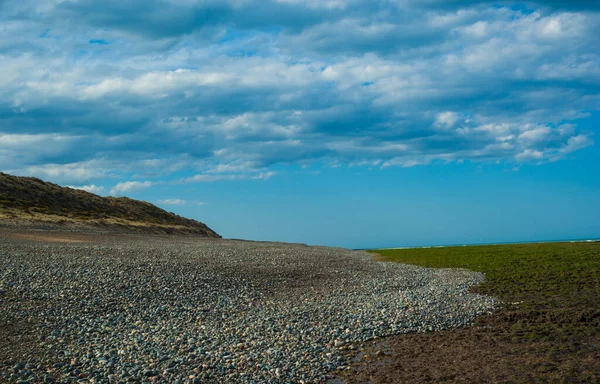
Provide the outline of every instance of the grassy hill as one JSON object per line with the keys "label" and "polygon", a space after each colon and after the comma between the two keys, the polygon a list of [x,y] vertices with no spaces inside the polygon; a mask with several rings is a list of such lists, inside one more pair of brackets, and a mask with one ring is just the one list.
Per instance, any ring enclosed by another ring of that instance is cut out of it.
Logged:
{"label": "grassy hill", "polygon": [[30,177],[18,177],[0,173],[0,222],[16,224],[42,224],[72,227],[80,226],[149,233],[184,234],[191,234],[219,238],[219,235],[203,223],[182,217],[163,210],[147,202],[135,200],[125,197],[103,197],[84,191],[61,186]]}

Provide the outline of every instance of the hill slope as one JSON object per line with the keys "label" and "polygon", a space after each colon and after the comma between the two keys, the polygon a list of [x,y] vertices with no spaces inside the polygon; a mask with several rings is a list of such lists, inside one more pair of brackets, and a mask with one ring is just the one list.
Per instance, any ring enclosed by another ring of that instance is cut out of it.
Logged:
{"label": "hill slope", "polygon": [[191,234],[219,238],[219,235],[203,223],[176,215],[163,210],[147,202],[135,200],[125,197],[108,197],[104,198],[88,192],[45,182],[36,178],[11,176],[0,172],[0,222],[9,223],[46,224],[72,227],[83,226],[100,227],[106,229],[131,231],[148,233]]}

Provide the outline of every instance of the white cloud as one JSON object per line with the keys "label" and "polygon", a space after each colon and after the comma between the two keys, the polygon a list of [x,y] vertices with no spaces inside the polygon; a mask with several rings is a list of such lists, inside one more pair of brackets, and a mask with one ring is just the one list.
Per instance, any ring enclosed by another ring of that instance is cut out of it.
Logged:
{"label": "white cloud", "polygon": [[253,171],[256,169],[256,163],[249,161],[235,161],[230,163],[218,164],[214,167],[208,170],[207,172],[212,173],[239,173]]}
{"label": "white cloud", "polygon": [[137,190],[144,189],[152,186],[154,183],[150,181],[139,182],[137,181],[129,181],[127,182],[122,182],[115,185],[110,191],[110,195],[120,195]]}
{"label": "white cloud", "polygon": [[157,202],[158,204],[167,205],[184,205],[193,204],[198,206],[202,206],[207,204],[206,202],[193,200],[173,199],[164,199],[162,200],[158,200]]}
{"label": "white cloud", "polygon": [[527,149],[522,152],[516,155],[515,158],[519,161],[523,161],[540,160],[544,158],[544,153],[540,151],[532,149]]}
{"label": "white cloud", "polygon": [[187,203],[187,201],[186,200],[178,199],[165,199],[161,200],[158,200],[158,203],[162,204],[171,205],[183,205]]}
{"label": "white cloud", "polygon": [[576,135],[578,136],[570,137],[566,146],[562,147],[560,150],[561,153],[570,153],[583,148],[590,146],[594,143],[592,139],[586,135]]}
{"label": "white cloud", "polygon": [[423,159],[422,160],[407,158],[398,157],[390,159],[382,164],[382,168],[385,168],[393,166],[400,166],[404,168],[408,168],[429,163],[430,162],[427,158],[427,160]]}
{"label": "white cloud", "polygon": [[478,38],[482,38],[486,36],[487,35],[488,27],[488,23],[485,21],[478,21],[473,24],[466,27],[464,27],[464,32]]}
{"label": "white cloud", "polygon": [[[59,157],[62,153],[67,152],[84,138],[79,136],[56,134],[12,134],[0,132],[0,167],[9,168],[24,164],[30,164],[40,157],[51,158]],[[40,169],[36,168],[34,172],[43,173]],[[49,173],[51,167],[48,163],[48,169]]]}
{"label": "white cloud", "polygon": [[56,134],[8,134],[0,132],[0,148],[17,148],[19,149],[34,146],[39,146],[43,143],[54,142],[58,143],[71,141],[75,138]]}
{"label": "white cloud", "polygon": [[267,180],[276,175],[278,173],[274,171],[268,171],[266,172],[262,172],[251,174],[202,174],[196,175],[192,177],[184,179],[183,181],[188,182],[209,182],[229,180]]}
{"label": "white cloud", "polygon": [[91,193],[99,195],[103,195],[106,191],[106,189],[102,186],[97,186],[93,184],[89,184],[91,185],[75,186],[67,186],[74,189],[76,189],[83,190]]}
{"label": "white cloud", "polygon": [[552,133],[552,129],[547,126],[537,126],[532,128],[528,127],[524,128],[527,129],[517,137],[519,138],[517,139],[526,141],[531,142],[541,141],[547,139]]}
{"label": "white cloud", "polygon": [[332,9],[342,9],[346,7],[349,2],[346,0],[275,0],[276,2],[281,3],[299,5],[304,5],[309,7],[317,9],[321,8]]}
{"label": "white cloud", "polygon": [[441,127],[448,128],[452,128],[459,121],[460,117],[457,113],[448,111],[450,112],[443,112],[439,114],[438,115],[436,119],[436,125]]}
{"label": "white cloud", "polygon": [[10,170],[8,170],[8,173],[25,176],[34,176],[39,178],[45,180],[61,184],[70,183],[79,183],[104,177],[109,172],[101,160],[89,160],[91,161],[63,164],[58,164],[52,163],[48,164],[27,166]]}

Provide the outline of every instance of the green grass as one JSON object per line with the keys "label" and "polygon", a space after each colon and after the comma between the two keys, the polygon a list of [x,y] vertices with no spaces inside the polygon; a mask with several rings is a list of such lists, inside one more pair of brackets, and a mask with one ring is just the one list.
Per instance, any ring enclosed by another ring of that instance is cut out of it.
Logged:
{"label": "green grass", "polygon": [[[379,383],[402,382],[422,384],[429,383],[600,383],[600,242],[592,243],[551,243],[384,250],[373,251],[385,261],[405,263],[437,268],[461,268],[485,273],[487,281],[471,289],[477,292],[497,297],[502,301],[492,314],[481,315],[471,326],[432,333],[418,333],[393,336],[366,346],[362,358],[357,359],[353,369],[342,374],[347,383]],[[388,349],[384,358],[379,358],[373,353],[383,344]]]}
{"label": "green grass", "polygon": [[[486,275],[486,281],[473,290],[500,298],[504,302],[497,313],[491,321],[503,326],[516,337],[543,341],[570,342],[573,336],[597,335],[600,324],[600,242],[554,243],[497,245],[412,249],[381,250],[371,251],[382,256],[384,260],[438,268],[462,268],[482,272]],[[556,345],[559,349],[566,346]]]}

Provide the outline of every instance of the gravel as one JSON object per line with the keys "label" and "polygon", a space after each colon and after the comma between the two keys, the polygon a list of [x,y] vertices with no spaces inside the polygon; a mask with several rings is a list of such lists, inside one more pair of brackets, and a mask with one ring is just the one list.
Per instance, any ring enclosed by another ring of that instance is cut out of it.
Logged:
{"label": "gravel", "polygon": [[317,382],[327,380],[328,373],[346,366],[345,350],[353,348],[353,343],[393,334],[434,331],[468,325],[477,315],[491,311],[497,302],[492,298],[468,292],[468,288],[483,281],[483,274],[457,269],[433,269],[375,261],[365,252],[291,244],[202,239],[111,235],[86,243],[52,243],[0,238],[0,325],[31,328],[36,336],[28,348],[35,350],[26,361],[14,361],[14,355],[0,349],[0,382],[81,382],[258,383]]}

